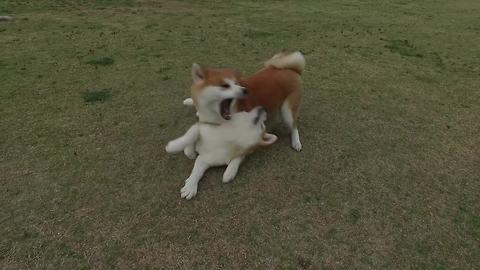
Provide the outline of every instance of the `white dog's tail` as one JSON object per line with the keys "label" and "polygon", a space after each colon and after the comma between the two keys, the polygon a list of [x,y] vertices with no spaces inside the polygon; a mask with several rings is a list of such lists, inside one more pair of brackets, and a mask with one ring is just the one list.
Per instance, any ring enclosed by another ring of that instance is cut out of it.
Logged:
{"label": "white dog's tail", "polygon": [[264,66],[267,67],[272,66],[279,69],[291,69],[295,71],[300,74],[303,72],[305,65],[305,59],[303,55],[300,51],[297,51],[290,54],[281,53],[277,54],[274,56],[269,60],[265,62]]}

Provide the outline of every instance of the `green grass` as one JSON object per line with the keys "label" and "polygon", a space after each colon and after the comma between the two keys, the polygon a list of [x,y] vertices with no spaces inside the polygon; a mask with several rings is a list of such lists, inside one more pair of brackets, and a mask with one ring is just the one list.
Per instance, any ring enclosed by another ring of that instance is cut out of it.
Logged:
{"label": "green grass", "polygon": [[[480,269],[480,51],[479,0],[445,1],[369,0],[321,1],[65,1],[41,0],[37,1],[0,1],[0,14],[13,16],[13,21],[0,23],[0,254],[0,269],[213,269]],[[281,50],[303,50],[307,60],[300,124],[303,152],[297,153],[290,149],[288,135],[279,124],[269,126],[281,139],[271,148],[254,153],[242,165],[237,180],[227,185],[221,183],[222,169],[211,169],[201,182],[198,196],[192,201],[181,201],[179,192],[194,163],[181,155],[165,155],[164,144],[181,134],[195,121],[194,112],[180,103],[189,94],[191,62],[218,67],[235,67],[249,75],[262,66],[262,62]]]}
{"label": "green grass", "polygon": [[415,46],[411,44],[408,40],[392,40],[388,42],[388,43],[385,47],[390,49],[391,52],[397,53],[403,56],[422,57],[424,56],[421,53],[417,52]]}
{"label": "green grass", "polygon": [[82,96],[84,102],[89,103],[96,103],[98,102],[103,103],[111,98],[111,94],[109,90],[105,89],[104,90],[94,91],[88,91],[83,93]]}
{"label": "green grass", "polygon": [[86,63],[91,65],[98,66],[106,66],[111,65],[115,62],[114,61],[111,57],[101,57],[101,58],[93,60],[87,61]]}

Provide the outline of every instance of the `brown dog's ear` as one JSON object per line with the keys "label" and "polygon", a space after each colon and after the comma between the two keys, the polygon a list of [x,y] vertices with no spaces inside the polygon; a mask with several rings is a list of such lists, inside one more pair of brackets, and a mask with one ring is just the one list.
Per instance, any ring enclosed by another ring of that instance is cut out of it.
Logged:
{"label": "brown dog's ear", "polygon": [[195,63],[193,63],[192,68],[192,78],[194,82],[195,83],[199,83],[205,80],[205,71],[199,64]]}
{"label": "brown dog's ear", "polygon": [[268,146],[276,142],[278,138],[276,135],[268,133],[265,133],[262,138],[259,144],[261,146]]}

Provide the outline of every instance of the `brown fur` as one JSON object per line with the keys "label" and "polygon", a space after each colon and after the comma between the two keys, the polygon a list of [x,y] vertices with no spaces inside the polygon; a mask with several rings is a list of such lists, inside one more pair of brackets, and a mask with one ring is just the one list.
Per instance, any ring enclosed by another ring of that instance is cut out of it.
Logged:
{"label": "brown fur", "polygon": [[238,107],[239,111],[248,111],[257,106],[263,106],[266,110],[268,115],[270,115],[274,112],[279,111],[284,101],[288,99],[290,107],[294,113],[294,119],[297,114],[300,100],[300,92],[301,78],[299,74],[293,70],[289,69],[277,69],[270,66],[259,71],[250,77],[248,78],[243,78],[239,81],[240,85],[247,88],[248,94],[247,98],[238,101]]}
{"label": "brown fur", "polygon": [[[249,77],[242,78],[240,72],[232,69],[200,69],[196,75],[203,80],[199,83],[194,83],[191,88],[194,104],[197,105],[197,97],[199,93],[209,85],[220,85],[225,84],[224,78],[233,79],[248,90],[248,96],[244,99],[237,100],[237,111],[249,111],[257,106],[261,106],[265,108],[269,116],[276,112],[280,111],[283,104],[286,101],[293,115],[294,127],[296,123],[299,113],[299,109],[301,97],[301,70],[286,68],[282,69],[271,66],[267,66]],[[276,55],[273,59],[283,55]]]}
{"label": "brown fur", "polygon": [[202,68],[199,72],[201,73],[196,75],[205,79],[200,83],[194,83],[191,88],[191,96],[195,104],[197,104],[197,94],[195,93],[200,93],[207,86],[211,85],[220,86],[225,84],[224,78],[234,79],[232,80],[238,81],[242,74],[238,71],[233,69],[218,69]]}

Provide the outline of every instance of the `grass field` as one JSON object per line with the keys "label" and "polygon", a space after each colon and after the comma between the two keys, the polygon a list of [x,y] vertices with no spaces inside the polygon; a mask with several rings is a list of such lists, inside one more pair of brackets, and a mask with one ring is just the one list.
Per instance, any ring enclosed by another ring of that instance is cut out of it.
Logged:
{"label": "grass field", "polygon": [[[15,20],[0,23],[0,269],[418,269],[480,269],[480,1],[347,0],[301,1],[139,1],[0,0],[0,15],[11,15]],[[211,169],[201,182],[198,196],[192,201],[181,200],[179,192],[194,163],[182,155],[166,155],[163,147],[195,121],[194,112],[180,103],[189,93],[191,64],[196,61],[210,66],[235,67],[249,74],[261,67],[263,61],[281,50],[303,50],[307,59],[300,127],[303,149],[299,154],[290,148],[288,136],[279,124],[269,126],[281,138],[273,147],[253,154],[243,163],[237,179],[228,185],[221,184],[222,169]]]}

